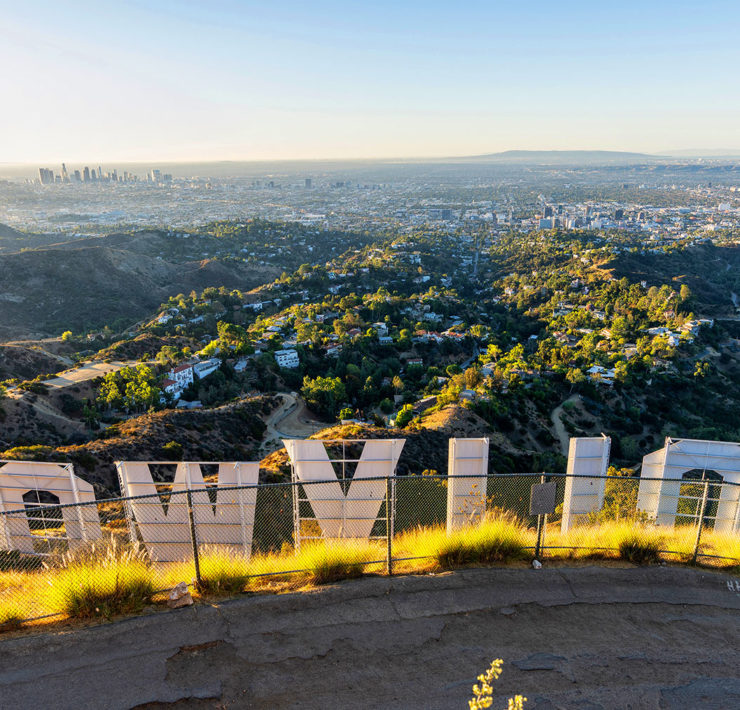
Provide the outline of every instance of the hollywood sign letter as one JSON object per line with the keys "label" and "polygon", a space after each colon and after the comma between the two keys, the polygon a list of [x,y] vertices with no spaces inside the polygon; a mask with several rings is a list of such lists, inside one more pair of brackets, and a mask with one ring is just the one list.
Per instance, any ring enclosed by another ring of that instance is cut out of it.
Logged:
{"label": "hollywood sign letter", "polygon": [[[352,480],[345,496],[322,440],[283,440],[297,480],[305,484],[304,489],[324,538],[369,538],[386,492],[385,480]],[[382,479],[393,476],[405,440],[388,439],[384,440],[366,440],[354,474],[353,479]]]}
{"label": "hollywood sign letter", "polygon": [[611,438],[602,435],[602,437],[582,437],[570,439],[562,518],[561,528],[563,532],[567,532],[573,523],[580,517],[600,510],[603,505],[607,472],[609,460]]}
{"label": "hollywood sign letter", "polygon": [[215,505],[211,502],[208,492],[202,491],[206,486],[199,463],[178,462],[169,502],[166,510],[158,494],[147,462],[116,462],[123,496],[149,496],[128,501],[126,508],[133,541],[135,536],[132,518],[136,521],[141,536],[153,560],[162,562],[179,561],[190,558],[193,553],[187,498],[184,491],[202,489],[191,494],[197,543],[233,552],[238,551],[247,557],[251,555],[257,487],[229,490],[241,486],[255,486],[258,482],[259,462],[222,462],[218,464],[218,482]]}
{"label": "hollywood sign letter", "polygon": [[[677,516],[682,483],[690,483],[694,481],[683,478],[683,474],[693,470],[712,471],[718,474],[723,482],[740,484],[740,443],[702,440],[667,438],[663,448],[647,455],[643,459],[637,506],[638,510],[646,512],[658,525],[673,527]],[[740,532],[740,485],[722,485],[717,506],[714,530],[718,532]],[[692,501],[693,514],[687,517],[700,517],[699,501]]]}
{"label": "hollywood sign letter", "polygon": [[[32,533],[26,513],[26,503],[22,496],[29,491],[48,492],[54,494],[62,505],[86,503],[92,504],[61,508],[62,518],[64,522],[65,536],[59,539],[67,539],[70,550],[87,542],[101,538],[101,528],[92,485],[75,475],[71,464],[47,463],[24,461],[0,462],[0,513],[12,513],[16,510],[23,514],[0,515],[0,549],[13,550],[30,553],[34,552],[34,539],[40,538]],[[33,518],[40,514],[34,513]]]}
{"label": "hollywood sign letter", "polygon": [[481,520],[486,509],[489,438],[450,438],[449,443],[447,491],[447,533]]}

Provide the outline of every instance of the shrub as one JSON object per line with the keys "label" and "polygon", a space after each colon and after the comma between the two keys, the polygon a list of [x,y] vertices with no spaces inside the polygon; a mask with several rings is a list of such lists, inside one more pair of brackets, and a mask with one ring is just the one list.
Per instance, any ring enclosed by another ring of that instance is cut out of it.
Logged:
{"label": "shrub", "polygon": [[304,545],[296,557],[296,563],[300,569],[307,570],[308,580],[316,584],[326,584],[345,579],[361,577],[368,562],[372,561],[375,556],[376,548],[363,541],[354,542],[350,541],[342,542],[337,541]]}
{"label": "shrub", "polygon": [[234,594],[243,591],[248,579],[249,571],[249,561],[242,556],[214,548],[204,550],[200,555],[199,559],[201,580],[196,591],[203,593],[218,595],[223,594]]}
{"label": "shrub", "polygon": [[182,460],[184,451],[181,443],[174,441],[170,441],[165,444],[162,447],[163,456],[167,459],[174,461],[178,461]]}
{"label": "shrub", "polygon": [[0,604],[0,632],[18,627],[21,623],[24,617],[23,613],[19,606],[11,602]]}
{"label": "shrub", "polygon": [[634,533],[624,537],[619,544],[619,552],[621,559],[640,565],[655,563],[660,560],[660,553],[662,540],[661,538],[641,536],[639,533]]}

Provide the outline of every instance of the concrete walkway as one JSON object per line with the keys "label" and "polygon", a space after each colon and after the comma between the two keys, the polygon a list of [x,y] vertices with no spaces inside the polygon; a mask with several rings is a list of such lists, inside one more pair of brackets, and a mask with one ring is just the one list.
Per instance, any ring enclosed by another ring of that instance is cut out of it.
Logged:
{"label": "concrete walkway", "polygon": [[740,708],[740,593],[734,589],[737,576],[680,568],[547,568],[541,569],[479,569],[434,576],[361,579],[310,593],[245,597],[218,605],[158,613],[85,629],[0,640],[0,708],[130,708],[134,707],[253,708],[466,708],[474,678],[497,656],[505,660],[503,677],[496,684],[495,708],[507,707],[505,698],[519,691],[528,697],[527,710],[638,708]]}

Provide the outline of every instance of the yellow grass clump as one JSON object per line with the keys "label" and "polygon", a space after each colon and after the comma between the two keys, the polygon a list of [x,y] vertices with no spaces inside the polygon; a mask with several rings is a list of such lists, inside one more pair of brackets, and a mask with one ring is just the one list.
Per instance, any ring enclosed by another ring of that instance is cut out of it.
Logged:
{"label": "yellow grass clump", "polygon": [[403,557],[423,557],[433,560],[439,569],[451,569],[467,565],[503,563],[526,557],[527,548],[534,545],[533,532],[525,527],[519,519],[505,513],[487,514],[480,523],[468,525],[455,531],[449,537],[444,526],[422,527],[403,532],[394,541],[394,556]]}
{"label": "yellow grass clump", "polygon": [[61,564],[48,570],[48,588],[45,595],[46,605],[49,613],[59,613],[78,618],[101,617],[109,618],[114,615],[140,611],[150,601],[156,590],[155,578],[144,556],[138,551],[123,548],[112,539],[109,543],[97,543],[81,551],[70,553],[62,557]]}

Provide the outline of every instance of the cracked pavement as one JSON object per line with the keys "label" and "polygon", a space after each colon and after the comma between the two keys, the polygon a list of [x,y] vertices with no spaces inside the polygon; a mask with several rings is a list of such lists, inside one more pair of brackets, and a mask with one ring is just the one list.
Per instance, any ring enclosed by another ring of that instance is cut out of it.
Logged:
{"label": "cracked pavement", "polygon": [[222,603],[161,612],[87,628],[0,639],[0,708],[165,708],[465,708],[476,676],[496,657],[504,658],[504,674],[495,685],[495,707],[505,707],[509,695],[524,693],[529,710],[637,708],[740,708],[740,596],[729,574],[688,568],[546,568],[541,569],[469,569],[441,575],[367,578],[307,592],[272,596],[246,596]]}

